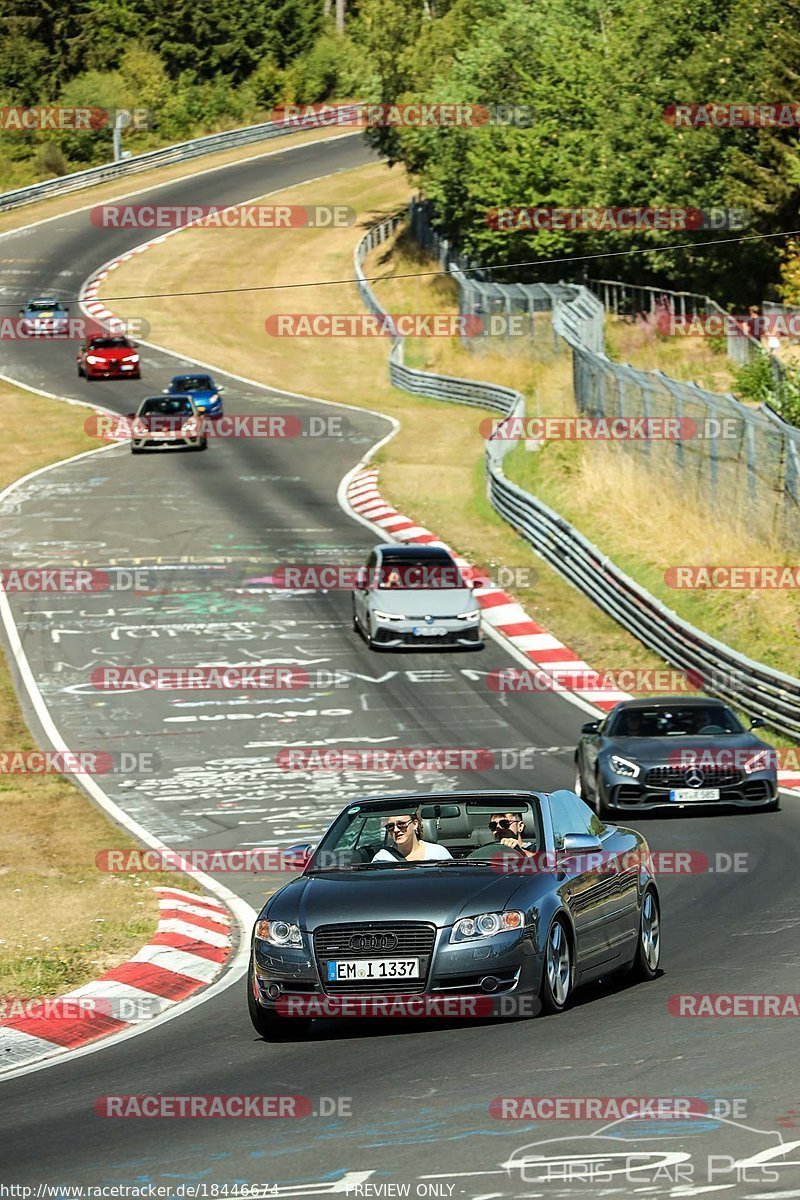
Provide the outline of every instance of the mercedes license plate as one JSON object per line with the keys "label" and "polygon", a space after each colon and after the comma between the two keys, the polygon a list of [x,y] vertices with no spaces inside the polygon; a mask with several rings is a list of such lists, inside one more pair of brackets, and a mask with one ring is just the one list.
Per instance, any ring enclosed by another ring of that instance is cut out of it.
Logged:
{"label": "mercedes license plate", "polygon": [[697,789],[687,788],[685,789],[671,789],[669,795],[671,801],[684,802],[699,802],[720,800],[720,792],[718,788],[713,788]]}
{"label": "mercedes license plate", "polygon": [[327,964],[327,982],[345,982],[361,980],[388,980],[402,978],[420,978],[420,962],[419,958],[386,958],[382,959],[331,960]]}

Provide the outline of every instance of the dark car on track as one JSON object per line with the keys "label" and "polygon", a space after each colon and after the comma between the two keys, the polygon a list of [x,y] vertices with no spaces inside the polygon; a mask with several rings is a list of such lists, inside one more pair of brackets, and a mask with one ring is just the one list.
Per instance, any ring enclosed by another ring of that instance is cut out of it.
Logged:
{"label": "dark car on track", "polygon": [[[774,809],[778,807],[775,750],[744,727],[733,711],[722,702],[704,697],[672,697],[620,702],[602,719],[582,725],[582,736],[575,753],[576,790],[601,817],[607,813],[632,814],[646,810],[695,808],[701,806],[733,806],[749,809]],[[760,718],[752,719],[751,729],[763,724]]]}
{"label": "dark car on track", "polygon": [[[283,853],[303,871],[268,899],[254,926],[247,990],[250,1019],[261,1037],[276,1038],[305,1029],[314,1017],[357,1015],[352,1006],[372,1002],[361,1015],[384,1015],[388,999],[417,1016],[439,1015],[435,1002],[451,998],[479,1000],[490,1007],[465,1008],[466,1015],[526,1016],[542,1010],[555,1014],[566,1007],[576,986],[621,971],[644,981],[657,975],[660,949],[660,903],[648,845],[641,833],[603,823],[574,793],[564,790],[551,793],[491,791],[373,797],[347,803],[316,847],[296,845]],[[409,813],[416,819],[428,858],[411,862],[394,851],[387,823],[399,829]],[[493,813],[522,814],[525,850],[497,843],[488,823]]]}
{"label": "dark car on track", "polygon": [[138,344],[124,335],[92,335],[80,348],[77,355],[77,372],[79,377],[84,377],[88,380],[119,378],[129,378],[137,380],[141,378]]}

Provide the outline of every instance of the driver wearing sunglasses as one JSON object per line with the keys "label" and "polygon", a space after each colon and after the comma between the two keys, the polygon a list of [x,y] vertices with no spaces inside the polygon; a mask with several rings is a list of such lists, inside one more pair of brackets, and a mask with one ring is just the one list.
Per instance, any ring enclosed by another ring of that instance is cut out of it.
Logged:
{"label": "driver wearing sunglasses", "polygon": [[524,822],[521,813],[506,812],[493,814],[490,818],[489,827],[495,841],[510,848],[519,850],[527,856],[531,856],[535,853],[531,844],[523,840]]}
{"label": "driver wearing sunglasses", "polygon": [[391,849],[383,848],[374,855],[372,861],[397,861],[401,859],[412,861],[453,858],[448,850],[437,843],[423,841],[421,834],[421,821],[416,813],[389,817],[383,826],[384,835],[386,843]]}

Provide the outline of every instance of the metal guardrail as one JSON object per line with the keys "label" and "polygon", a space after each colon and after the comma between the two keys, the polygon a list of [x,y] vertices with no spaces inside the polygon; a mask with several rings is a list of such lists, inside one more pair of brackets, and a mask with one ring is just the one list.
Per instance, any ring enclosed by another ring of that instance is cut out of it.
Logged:
{"label": "metal guardrail", "polygon": [[[290,134],[299,130],[321,127],[319,121],[313,116],[290,122],[267,122],[206,136],[150,151],[121,161],[102,165],[0,194],[0,213],[51,196],[66,194],[100,183],[128,176],[155,167],[159,167],[228,149]],[[336,110],[344,114],[355,110],[354,106],[344,104]]]}
{"label": "metal guardrail", "polygon": [[[695,674],[705,690],[766,719],[776,730],[800,737],[800,680],[742,655],[690,625],[620,570],[607,556],[554,511],[506,477],[502,461],[515,442],[501,437],[503,422],[486,444],[487,492],[493,507],[557,572],[654,652],[678,668]],[[390,379],[394,385],[417,394],[491,409],[507,416],[524,416],[525,400],[519,392],[493,384],[409,369],[403,366],[403,339],[395,336],[390,361]],[[404,217],[394,216],[371,228],[356,246],[354,261],[357,284],[364,302],[373,313],[388,316],[363,275],[363,262],[369,251],[390,237]]]}

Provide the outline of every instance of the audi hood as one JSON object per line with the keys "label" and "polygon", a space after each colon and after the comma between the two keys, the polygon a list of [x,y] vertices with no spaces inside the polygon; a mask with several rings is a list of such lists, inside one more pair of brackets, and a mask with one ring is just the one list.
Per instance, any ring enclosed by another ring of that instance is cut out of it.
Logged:
{"label": "audi hood", "polygon": [[[297,924],[305,930],[313,932],[320,925],[362,921],[429,921],[439,927],[450,925],[461,916],[506,909],[518,888],[526,881],[528,899],[533,876],[512,871],[505,873],[492,866],[422,866],[417,868],[389,864],[381,868],[358,871],[333,871],[302,877],[286,885],[271,897],[260,915]],[[545,874],[539,876],[543,894],[552,887],[552,877]]]}

